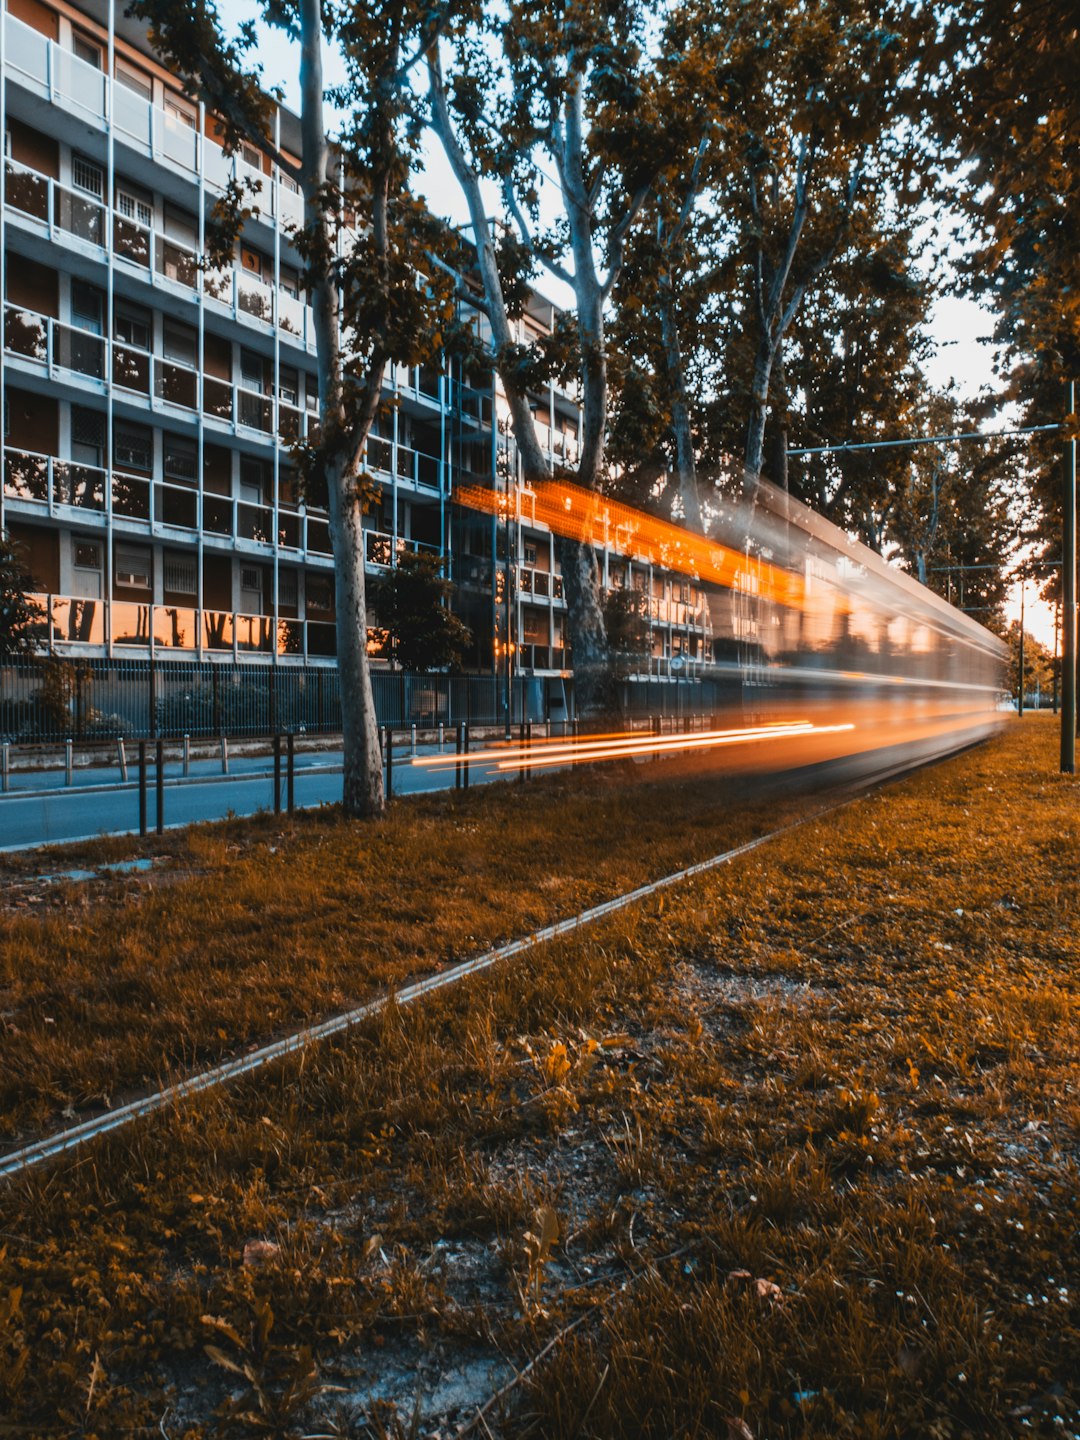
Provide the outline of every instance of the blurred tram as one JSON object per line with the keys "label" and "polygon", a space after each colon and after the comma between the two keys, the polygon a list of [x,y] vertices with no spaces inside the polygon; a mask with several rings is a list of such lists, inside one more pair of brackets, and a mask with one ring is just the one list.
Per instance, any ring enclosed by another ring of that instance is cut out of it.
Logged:
{"label": "blurred tram", "polygon": [[[1007,650],[1003,642],[976,621],[787,494],[763,483],[752,506],[735,507],[707,538],[559,479],[518,491],[515,499],[475,486],[458,491],[458,502],[503,515],[512,502],[515,519],[597,547],[605,546],[668,571],[691,576],[707,595],[712,634],[712,661],[692,667],[714,727],[726,737],[744,728],[751,753],[741,760],[725,737],[725,765],[735,768],[766,763],[768,768],[888,753],[899,765],[934,758],[983,738],[1000,725]],[[775,758],[765,761],[761,728],[776,728]],[[794,737],[791,726],[810,726]]]}

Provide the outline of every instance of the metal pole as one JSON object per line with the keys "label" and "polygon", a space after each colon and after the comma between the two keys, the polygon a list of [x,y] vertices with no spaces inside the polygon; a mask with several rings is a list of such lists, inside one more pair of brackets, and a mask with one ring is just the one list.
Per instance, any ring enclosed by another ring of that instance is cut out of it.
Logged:
{"label": "metal pole", "polygon": [[221,755],[222,773],[226,775],[229,773],[228,741],[226,736],[223,732],[220,743]]}
{"label": "metal pole", "polygon": [[274,814],[280,814],[281,810],[281,738],[280,733],[275,733],[273,738],[274,798]]}
{"label": "metal pole", "polygon": [[147,832],[147,770],[146,741],[139,741],[139,780],[138,784],[139,818],[139,830],[140,836],[146,836]]}
{"label": "metal pole", "polygon": [[287,740],[287,811],[289,815],[293,815],[295,802],[294,785],[295,735],[290,731]]}
{"label": "metal pole", "polygon": [[392,798],[393,792],[393,728],[389,724],[384,727],[385,742],[384,746],[386,773],[385,795],[386,799]]}
{"label": "metal pole", "polygon": [[[458,722],[456,729],[456,755],[461,756],[463,749],[463,722]],[[462,782],[462,766],[459,760],[455,765],[455,789],[460,789]]]}
{"label": "metal pole", "polygon": [[526,777],[525,756],[524,756],[526,732],[526,723],[523,718],[520,723],[519,736],[519,748],[521,752],[521,759],[519,771],[519,783],[523,783]]}
{"label": "metal pole", "polygon": [[159,737],[156,742],[156,753],[155,757],[156,773],[156,833],[161,836],[164,826],[164,775],[163,742]]}
{"label": "metal pole", "polygon": [[[1062,690],[1060,756],[1061,773],[1075,774],[1077,706],[1077,648],[1076,571],[1077,560],[1076,511],[1076,442],[1074,438],[1066,444],[1063,458],[1062,589]],[[1071,417],[1075,411],[1075,382],[1067,382],[1065,395],[1067,412]]]}
{"label": "metal pole", "polygon": [[188,778],[190,770],[190,734],[184,734],[183,739],[183,777]]}
{"label": "metal pole", "polygon": [[126,784],[128,780],[128,771],[124,738],[120,737],[117,741],[117,747],[119,764],[122,782]]}
{"label": "metal pole", "polygon": [[[463,754],[467,757],[469,748],[469,726],[467,722],[462,726],[463,736]],[[470,777],[470,767],[468,759],[466,758],[464,764],[463,789],[468,790]]]}
{"label": "metal pole", "polygon": [[10,788],[10,742],[4,741],[0,750],[0,787],[6,793]]}
{"label": "metal pole", "polygon": [[65,742],[65,784],[70,787],[73,783],[73,742],[69,737]]}
{"label": "metal pole", "polygon": [[1024,630],[1025,608],[1025,593],[1026,587],[1024,577],[1022,573],[1021,578],[1020,632],[1019,643],[1019,687],[1018,714],[1021,718],[1024,714],[1025,700],[1024,684],[1025,676],[1025,651]]}

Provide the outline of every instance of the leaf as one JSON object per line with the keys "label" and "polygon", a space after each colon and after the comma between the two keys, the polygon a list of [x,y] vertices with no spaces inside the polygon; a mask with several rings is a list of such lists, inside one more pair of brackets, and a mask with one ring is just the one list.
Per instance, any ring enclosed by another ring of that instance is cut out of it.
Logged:
{"label": "leaf", "polygon": [[205,1353],[214,1364],[246,1378],[246,1373],[243,1367],[235,1362],[217,1346],[208,1343],[204,1348]]}
{"label": "leaf", "polygon": [[230,1323],[220,1318],[209,1315],[204,1315],[200,1317],[202,1324],[212,1327],[232,1341],[238,1348],[243,1349],[244,1342],[239,1334]]}

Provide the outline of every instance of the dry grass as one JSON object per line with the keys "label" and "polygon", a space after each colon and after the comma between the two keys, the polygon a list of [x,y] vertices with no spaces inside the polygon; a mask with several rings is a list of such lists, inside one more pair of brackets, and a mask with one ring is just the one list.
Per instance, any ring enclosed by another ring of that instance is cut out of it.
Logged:
{"label": "dry grass", "polygon": [[[270,816],[197,828],[145,844],[116,839],[42,856],[0,857],[0,1027],[5,1061],[0,1078],[0,1142],[23,1139],[187,1071],[361,1002],[387,987],[551,922],[770,827],[775,806],[736,801],[741,787],[723,779],[688,778],[688,768],[668,763],[621,775],[579,772],[518,788],[511,784],[398,802],[378,826],[347,825],[335,808],[299,815],[292,824]],[[140,853],[163,857],[150,874],[104,877],[89,883],[31,884],[34,873],[99,864]]]}
{"label": "dry grass", "polygon": [[[0,1193],[0,1435],[450,1435],[500,1390],[473,1435],[1000,1437],[1078,1433],[1078,1054],[1077,783],[1056,777],[1052,728],[1033,718],[989,746],[812,825],[680,891],[409,1012],[388,1012],[354,1036],[229,1092],[203,1098]],[[468,824],[507,797],[471,798]],[[513,1374],[549,1346],[542,1362],[517,1385]]]}

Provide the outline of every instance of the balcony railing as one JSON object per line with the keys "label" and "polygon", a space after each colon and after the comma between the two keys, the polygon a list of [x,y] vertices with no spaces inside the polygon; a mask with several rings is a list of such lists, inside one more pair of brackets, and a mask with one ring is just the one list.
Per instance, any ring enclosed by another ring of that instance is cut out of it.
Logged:
{"label": "balcony railing", "polygon": [[143,649],[149,651],[277,654],[282,656],[332,658],[336,653],[336,626],[326,620],[301,620],[185,606],[159,605],[134,601],[101,600],[51,594],[34,594],[27,597],[38,605],[44,615],[38,629],[39,641],[50,648],[85,645]]}
{"label": "balcony railing", "polygon": [[[46,225],[51,239],[61,232],[104,250],[107,241],[108,209],[102,201],[9,159],[6,163],[6,202],[9,207]],[[297,297],[270,285],[241,268],[207,271],[202,285],[206,295],[239,317],[245,315],[271,326],[275,324],[310,348],[315,347],[312,309]],[[112,211],[112,247],[117,259],[191,291],[198,290],[200,267],[198,252],[181,242],[118,212]]]}

